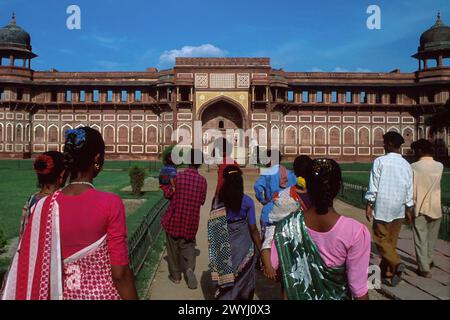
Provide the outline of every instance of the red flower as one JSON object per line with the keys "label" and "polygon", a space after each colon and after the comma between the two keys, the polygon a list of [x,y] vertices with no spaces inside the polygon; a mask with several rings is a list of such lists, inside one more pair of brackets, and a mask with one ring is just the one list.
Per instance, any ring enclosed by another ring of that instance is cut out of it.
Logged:
{"label": "red flower", "polygon": [[37,157],[34,162],[34,168],[38,174],[45,175],[46,175],[50,174],[55,165],[52,157],[44,154],[42,154]]}

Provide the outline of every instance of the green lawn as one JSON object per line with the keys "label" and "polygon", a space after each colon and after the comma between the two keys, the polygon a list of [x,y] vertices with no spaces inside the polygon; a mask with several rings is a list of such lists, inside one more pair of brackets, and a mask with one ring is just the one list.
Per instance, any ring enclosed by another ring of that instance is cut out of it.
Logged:
{"label": "green lawn", "polygon": [[[369,172],[359,172],[343,171],[343,177],[344,181],[355,184],[364,186],[368,187],[369,176]],[[441,182],[441,193],[442,201],[443,205],[450,206],[450,172],[443,172],[443,176]]]}
{"label": "green lawn", "polygon": [[[0,228],[4,233],[6,239],[14,238],[18,235],[22,207],[30,195],[38,190],[36,186],[36,177],[32,168],[32,164],[31,160],[0,160]],[[127,216],[127,225],[129,237],[132,235],[152,206],[156,204],[163,195],[160,191],[143,193],[141,196],[137,197],[129,192],[120,191],[125,187],[129,185],[128,167],[136,165],[145,168],[150,176],[155,176],[161,167],[161,163],[156,161],[151,162],[137,161],[107,161],[104,166],[104,170],[100,174],[95,180],[94,183],[99,190],[116,193],[123,198],[144,198],[148,200],[132,214]],[[148,256],[141,271],[136,278],[136,284],[141,298],[145,298],[149,280],[155,271],[159,262],[159,258],[164,246],[164,236],[162,232]],[[0,280],[11,260],[6,258],[0,258]]]}
{"label": "green lawn", "polygon": [[[18,233],[21,214],[21,209],[25,202],[31,194],[37,191],[36,182],[36,177],[31,167],[32,162],[29,160],[1,160],[0,163],[0,229],[2,229],[7,239],[16,237]],[[98,189],[119,194],[123,198],[135,197],[128,193],[120,190],[129,184],[128,170],[129,165],[138,165],[147,168],[157,169],[159,165],[155,163],[149,164],[149,162],[125,161],[106,161],[105,168],[95,180],[94,183]],[[143,207],[147,209],[157,201],[162,194],[159,192],[145,194],[141,197],[150,198]],[[145,214],[138,211],[130,217],[129,226],[130,235],[134,231],[133,227],[139,223],[134,220],[139,220]],[[150,174],[157,174],[153,170]]]}
{"label": "green lawn", "polygon": [[144,263],[141,270],[135,278],[135,282],[139,298],[142,299],[147,299],[148,288],[153,276],[155,273],[160,261],[161,254],[165,247],[165,233],[161,232],[159,236],[155,242]]}

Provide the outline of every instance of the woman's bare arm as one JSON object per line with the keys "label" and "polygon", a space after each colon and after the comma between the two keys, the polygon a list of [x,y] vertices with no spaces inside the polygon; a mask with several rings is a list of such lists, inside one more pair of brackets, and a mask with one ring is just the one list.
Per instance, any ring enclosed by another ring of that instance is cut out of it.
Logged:
{"label": "woman's bare arm", "polygon": [[262,243],[259,231],[258,230],[256,225],[249,225],[250,234],[253,241],[259,253],[261,253]]}
{"label": "woman's bare arm", "polygon": [[132,272],[128,265],[124,266],[112,266],[112,276],[114,284],[118,290],[119,294],[123,300],[138,300],[137,291],[134,282],[134,277]]}

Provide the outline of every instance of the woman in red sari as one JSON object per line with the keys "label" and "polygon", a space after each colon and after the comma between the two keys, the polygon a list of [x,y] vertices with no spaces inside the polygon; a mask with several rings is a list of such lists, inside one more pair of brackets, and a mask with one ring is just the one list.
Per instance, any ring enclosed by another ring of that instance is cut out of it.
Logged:
{"label": "woman in red sari", "polygon": [[92,181],[100,173],[104,161],[105,145],[99,132],[89,127],[84,127],[66,131],[66,141],[64,147],[65,168],[70,174],[70,182],[66,187],[39,201],[32,209],[30,220],[26,227],[8,275],[2,299],[13,300],[58,300],[65,299],[69,300],[138,299],[132,273],[128,265],[127,234],[124,205],[117,195],[96,190]]}

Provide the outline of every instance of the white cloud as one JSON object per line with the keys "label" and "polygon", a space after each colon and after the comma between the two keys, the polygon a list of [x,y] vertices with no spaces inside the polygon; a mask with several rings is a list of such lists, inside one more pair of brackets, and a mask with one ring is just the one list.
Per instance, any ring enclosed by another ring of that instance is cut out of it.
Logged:
{"label": "white cloud", "polygon": [[359,67],[355,70],[358,72],[373,72],[371,70],[366,68],[361,68]]}
{"label": "white cloud", "polygon": [[324,70],[320,68],[316,67],[313,67],[311,70],[311,72],[324,72]]}
{"label": "white cloud", "polygon": [[369,69],[365,68],[357,67],[356,70],[351,70],[341,67],[337,66],[333,71],[336,72],[373,72]]}
{"label": "white cloud", "polygon": [[332,71],[337,72],[349,72],[349,70],[341,67],[337,67]]}
{"label": "white cloud", "polygon": [[176,57],[219,57],[227,55],[227,51],[221,49],[211,44],[204,44],[199,46],[184,46],[180,49],[174,49],[165,51],[161,54],[159,59],[160,63],[174,63]]}

